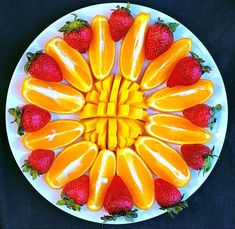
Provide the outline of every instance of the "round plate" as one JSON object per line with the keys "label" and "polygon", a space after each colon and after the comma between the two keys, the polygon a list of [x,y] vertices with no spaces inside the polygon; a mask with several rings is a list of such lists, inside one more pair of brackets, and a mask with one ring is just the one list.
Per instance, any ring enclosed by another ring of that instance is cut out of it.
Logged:
{"label": "round plate", "polygon": [[[23,67],[27,60],[26,57],[26,52],[31,51],[31,52],[43,49],[46,42],[51,38],[57,35],[62,35],[58,31],[64,24],[65,22],[73,19],[73,17],[70,13],[56,21],[44,30],[31,44],[22,56],[13,74],[8,91],[6,106],[6,125],[8,138],[11,149],[17,163],[20,169],[29,152],[24,148],[21,142],[21,137],[18,136],[16,132],[16,125],[9,123],[12,121],[12,117],[8,113],[8,109],[12,107],[20,106],[26,103],[21,94],[22,83],[26,75]],[[212,131],[213,138],[208,144],[209,148],[215,145],[215,154],[219,155],[221,151],[226,133],[228,114],[226,93],[223,81],[220,73],[213,59],[207,50],[197,37],[185,27],[181,23],[174,34],[175,40],[184,37],[190,37],[193,41],[193,46],[192,50],[205,60],[207,65],[211,66],[212,70],[211,74],[204,74],[202,78],[207,78],[213,81],[215,88],[214,96],[207,103],[211,105],[222,104],[222,110],[218,116],[217,122]],[[114,9],[118,3],[106,3],[87,7],[71,12],[77,14],[81,18],[90,22],[95,15],[99,14],[109,16],[111,13],[110,9]],[[42,176],[34,181],[32,179],[29,174],[23,173],[26,178],[39,193],[50,202],[57,207],[55,204],[60,197],[60,190],[53,190],[47,186]],[[205,181],[215,165],[217,159],[214,157],[211,170],[203,176],[202,174],[198,175],[198,172],[191,170],[192,178],[189,184],[185,187],[181,188],[181,192],[185,194],[185,199],[192,195]],[[79,218],[93,222],[102,223],[101,216],[108,214],[103,209],[97,212],[89,211],[84,205],[80,212],[73,211],[64,206],[58,208],[64,211]],[[153,24],[160,17],[166,22],[177,22],[176,20],[156,10],[143,6],[132,4],[131,9],[132,15],[135,16],[141,11],[150,13],[151,17],[150,24]],[[165,211],[159,210],[159,206],[155,203],[151,209],[145,211],[141,210],[138,211],[138,217],[135,222],[146,220],[161,215]],[[76,119],[76,115],[63,115],[53,114],[51,119],[69,118]],[[121,217],[115,221],[107,222],[113,224],[123,224],[128,223]],[[112,73],[119,73],[118,67],[117,58]],[[121,42],[117,43],[117,57],[119,54],[119,49]],[[146,60],[143,71],[148,64]],[[126,3],[119,3],[119,5],[126,5]],[[178,150],[180,146],[173,146]],[[57,153],[62,149],[54,151]],[[87,55],[83,56],[87,59]]]}

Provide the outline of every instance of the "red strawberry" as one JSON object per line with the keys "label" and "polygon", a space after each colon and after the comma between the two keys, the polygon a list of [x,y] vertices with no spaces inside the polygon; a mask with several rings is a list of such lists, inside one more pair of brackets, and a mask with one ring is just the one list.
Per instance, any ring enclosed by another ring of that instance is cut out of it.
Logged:
{"label": "red strawberry", "polygon": [[54,159],[55,154],[54,153],[52,150],[39,149],[32,151],[30,154],[22,167],[23,168],[23,172],[30,172],[31,177],[32,175],[33,180],[37,178],[37,176],[38,176],[47,172],[51,166]]}
{"label": "red strawberry", "polygon": [[213,128],[213,126],[216,122],[215,113],[219,112],[222,108],[223,107],[219,104],[218,104],[214,107],[212,107],[206,104],[199,104],[189,108],[183,110],[183,115],[191,122],[195,125],[200,126],[198,127],[205,128],[210,127],[211,131]]}
{"label": "red strawberry", "polygon": [[15,117],[14,123],[15,121],[18,125],[18,130],[17,132],[21,137],[24,133],[24,131],[29,132],[33,132],[38,130],[42,128],[50,121],[51,117],[50,113],[47,111],[35,105],[31,104],[27,104],[20,108],[18,107],[8,109],[9,113]]}
{"label": "red strawberry", "polygon": [[203,175],[204,174],[210,169],[211,165],[211,159],[216,155],[213,155],[214,147],[211,149],[205,145],[199,144],[194,144],[188,145],[186,144],[181,146],[181,152],[183,156],[184,159],[189,166],[194,169],[197,170],[203,171]]}
{"label": "red strawberry", "polygon": [[26,72],[28,72],[34,77],[45,81],[56,82],[63,80],[62,72],[61,71],[59,66],[55,60],[52,57],[45,53],[42,53],[42,51],[38,51],[35,53],[28,52],[27,55],[28,61],[25,65],[24,68]]}
{"label": "red strawberry", "polygon": [[129,4],[128,2],[126,7],[123,7],[117,6],[113,13],[111,15],[109,19],[110,31],[112,39],[117,42],[118,41],[122,39],[126,34],[130,28],[133,23],[133,18],[129,9],[130,9],[130,2]]}
{"label": "red strawberry", "polygon": [[66,23],[63,27],[59,29],[59,31],[64,33],[63,34],[64,39],[67,43],[69,45],[73,48],[77,50],[81,53],[85,53],[88,49],[91,41],[92,39],[92,30],[90,27],[90,26],[87,21],[83,20],[77,18],[77,15],[73,14],[72,14],[74,17],[74,21],[70,22],[71,21],[66,22]]}
{"label": "red strawberry", "polygon": [[189,206],[188,205],[186,201],[182,201],[183,197],[181,193],[176,187],[162,179],[159,178],[155,180],[155,198],[157,202],[160,206],[162,210],[167,210],[168,213],[171,218],[174,218],[174,214],[178,214],[180,212],[185,208]]}
{"label": "red strawberry", "polygon": [[61,200],[57,201],[56,205],[65,205],[70,209],[80,211],[81,205],[83,205],[86,203],[87,203],[89,196],[89,177],[86,175],[84,175],[71,181],[65,185],[62,191],[61,196]]}
{"label": "red strawberry", "polygon": [[191,53],[192,56],[185,57],[180,60],[177,64],[169,78],[167,82],[167,87],[182,86],[191,85],[195,83],[201,78],[202,74],[206,72],[209,73],[212,69],[208,66],[204,66],[201,64],[205,61],[199,57],[199,56],[192,52]]}
{"label": "red strawberry", "polygon": [[132,219],[137,217],[136,208],[135,210],[131,210],[133,206],[133,201],[131,196],[126,186],[123,182],[120,176],[115,176],[112,181],[106,193],[103,204],[105,209],[110,215],[108,215],[101,217],[102,220],[107,221],[113,220],[114,222],[119,216],[124,216],[127,221],[132,221],[134,220]]}
{"label": "red strawberry", "polygon": [[170,48],[174,41],[173,33],[176,29],[176,27],[180,24],[176,23],[170,23],[164,24],[162,19],[158,18],[158,23],[157,21],[154,25],[150,26],[147,32],[145,40],[145,55],[146,59],[150,60],[154,59],[159,56]]}

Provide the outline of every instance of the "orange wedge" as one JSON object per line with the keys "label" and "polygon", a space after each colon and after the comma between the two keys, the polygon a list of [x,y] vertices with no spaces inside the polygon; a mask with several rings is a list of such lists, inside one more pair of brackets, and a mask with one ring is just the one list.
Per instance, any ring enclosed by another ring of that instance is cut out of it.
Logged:
{"label": "orange wedge", "polygon": [[145,164],[139,156],[135,151],[129,148],[117,149],[117,173],[122,179],[132,196],[134,204],[139,208],[143,210],[151,208],[154,202],[154,183],[153,178],[151,173]]}
{"label": "orange wedge", "polygon": [[44,81],[34,78],[30,77],[26,79],[25,78],[22,89],[22,94],[25,100],[30,103],[34,104],[40,107],[52,112],[65,114],[73,113],[81,110],[84,105],[85,101],[83,95],[78,91],[66,85],[61,83],[49,82]]}
{"label": "orange wedge", "polygon": [[68,147],[57,155],[50,169],[46,174],[45,179],[47,183],[51,188],[58,189],[62,188],[65,184],[74,179],[84,174],[91,166],[95,160],[98,153],[98,149],[95,143],[87,141],[82,141]]}
{"label": "orange wedge", "polygon": [[50,149],[50,150],[59,148],[67,145],[71,143],[77,139],[83,134],[84,130],[84,125],[78,121],[70,120],[58,120],[56,121],[52,121],[50,122],[45,126],[41,129],[35,132],[29,133],[28,133],[22,138],[22,142],[25,148],[32,150],[43,148],[44,149]]}
{"label": "orange wedge", "polygon": [[83,92],[89,92],[92,88],[93,83],[91,74],[90,69],[88,65],[83,57],[78,51],[74,49],[70,46],[60,37],[55,37],[50,40],[49,40],[45,46],[45,50],[48,54],[54,58],[59,65],[63,74],[64,79],[71,83],[74,87]]}
{"label": "orange wedge", "polygon": [[207,142],[211,139],[211,137],[210,133],[206,130],[198,127],[194,125],[189,121],[183,117],[175,115],[167,114],[156,114],[148,117],[145,127],[146,132],[150,135],[157,138],[171,143],[180,144],[203,144]]}
{"label": "orange wedge", "polygon": [[193,106],[197,104],[203,103],[206,101],[213,95],[214,89],[213,83],[209,80],[201,79],[196,83],[192,85],[188,86],[178,86],[170,88],[167,87],[157,91],[147,99],[147,105],[152,108],[158,110],[158,111],[169,112],[181,111],[185,109]]}
{"label": "orange wedge", "polygon": [[97,158],[90,171],[89,178],[90,178],[89,195],[89,199],[87,203],[87,208],[93,211],[97,211],[102,208],[103,202],[104,197],[109,186],[115,174],[116,168],[116,160],[115,155],[112,151],[106,150],[101,150]]}
{"label": "orange wedge", "polygon": [[176,65],[183,57],[187,56],[192,47],[192,40],[189,38],[183,38],[178,40],[169,48],[169,49],[154,60],[153,60],[147,68],[142,79],[141,84],[141,89],[144,90],[149,90],[154,88],[162,84],[170,75],[173,71]]}
{"label": "orange wedge", "polygon": [[136,150],[147,165],[157,176],[178,187],[182,187],[186,185],[190,180],[190,171],[187,165],[179,153],[174,149],[165,143],[152,137],[144,136],[140,136],[135,143],[135,148]]}
{"label": "orange wedge", "polygon": [[135,82],[138,78],[141,72],[144,62],[144,43],[145,35],[149,25],[149,21],[150,15],[142,12],[135,17],[133,24],[128,32],[125,37],[122,44],[120,52],[120,69],[122,74],[125,78]]}
{"label": "orange wedge", "polygon": [[95,16],[91,23],[91,26],[93,33],[92,41],[91,41],[89,49],[89,58],[92,71],[94,75],[98,80],[103,79],[109,75],[113,67],[115,56],[115,42],[112,40],[110,32],[108,20],[105,16],[98,15],[96,16]]}

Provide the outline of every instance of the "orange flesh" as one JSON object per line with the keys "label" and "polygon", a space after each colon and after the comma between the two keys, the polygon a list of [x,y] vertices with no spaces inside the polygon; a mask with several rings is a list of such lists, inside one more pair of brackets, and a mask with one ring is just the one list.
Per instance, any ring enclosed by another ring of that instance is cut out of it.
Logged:
{"label": "orange flesh", "polygon": [[136,150],[147,165],[157,176],[163,179],[177,187],[182,187],[186,185],[190,180],[190,171],[187,165],[184,160],[178,152],[168,145],[159,140],[151,137],[145,136],[140,136],[135,143],[135,148]]}
{"label": "orange flesh", "polygon": [[25,134],[23,138],[22,137],[22,142],[25,148],[32,150],[43,148],[44,149],[56,149],[67,145],[71,143],[77,139],[83,134],[84,130],[84,125],[78,121],[68,120],[56,120],[58,121],[53,121],[49,122],[46,126],[39,130],[35,132]]}
{"label": "orange flesh", "polygon": [[65,114],[73,113],[81,110],[85,102],[83,95],[78,91],[66,85],[61,83],[49,82],[44,81],[34,78],[30,77],[25,79],[23,85],[22,90],[22,94],[25,100],[30,103],[34,104],[40,107],[52,112]]}
{"label": "orange flesh", "polygon": [[153,115],[150,115],[145,125],[145,129],[148,134],[159,139],[172,143],[179,144],[203,144],[207,142],[211,139],[211,137],[210,133],[206,130],[198,127],[194,125],[189,121],[185,118],[180,116],[168,114],[157,114]]}
{"label": "orange flesh", "polygon": [[98,149],[95,143],[86,141],[82,141],[68,147],[64,150],[58,154],[49,170],[46,174],[45,178],[48,185],[52,188],[57,189],[62,188],[65,184],[78,177],[84,174],[91,166],[95,160],[98,153]]}
{"label": "orange flesh", "polygon": [[90,69],[88,65],[82,55],[76,50],[71,47],[60,37],[55,37],[50,40],[49,40],[45,46],[45,50],[50,56],[54,58],[60,67],[61,70],[63,74],[64,79],[71,83],[74,87],[83,92],[89,92],[92,88],[93,83],[91,74]]}

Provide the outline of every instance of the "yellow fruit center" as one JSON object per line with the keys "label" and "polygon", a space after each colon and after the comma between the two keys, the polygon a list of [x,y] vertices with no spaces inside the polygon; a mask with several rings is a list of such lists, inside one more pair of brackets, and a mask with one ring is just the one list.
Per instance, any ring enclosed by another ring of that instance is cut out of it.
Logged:
{"label": "yellow fruit center", "polygon": [[97,144],[102,149],[106,148],[107,149],[114,150],[119,147],[122,148],[132,145],[137,137],[142,133],[145,120],[147,116],[147,114],[143,91],[139,91],[140,87],[138,83],[127,80],[119,75],[111,75],[103,80],[96,82],[94,88],[86,96],[86,101],[84,106],[80,113],[80,118],[86,128],[85,129],[84,138]]}

